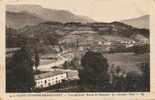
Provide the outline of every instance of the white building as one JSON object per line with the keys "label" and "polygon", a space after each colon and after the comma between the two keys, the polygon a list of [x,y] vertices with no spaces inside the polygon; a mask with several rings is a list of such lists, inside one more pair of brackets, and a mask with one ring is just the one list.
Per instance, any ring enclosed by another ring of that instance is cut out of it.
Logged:
{"label": "white building", "polygon": [[108,46],[112,45],[112,42],[105,42],[104,45]]}
{"label": "white building", "polygon": [[35,84],[36,82],[35,88],[44,88],[55,85],[61,83],[62,83],[63,80],[67,80],[67,73],[66,72],[58,71],[52,71],[48,72],[40,74],[35,75],[34,79],[35,77]]}
{"label": "white building", "polygon": [[126,44],[126,48],[133,47],[135,45],[133,44]]}

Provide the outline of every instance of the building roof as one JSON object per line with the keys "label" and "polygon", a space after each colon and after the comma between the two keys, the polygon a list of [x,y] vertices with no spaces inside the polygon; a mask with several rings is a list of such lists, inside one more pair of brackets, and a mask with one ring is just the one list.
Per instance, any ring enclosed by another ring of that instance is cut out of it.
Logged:
{"label": "building roof", "polygon": [[62,74],[66,72],[58,71],[50,71],[45,73],[39,74],[37,74],[34,76],[35,80],[43,79],[46,78],[56,76],[60,74]]}

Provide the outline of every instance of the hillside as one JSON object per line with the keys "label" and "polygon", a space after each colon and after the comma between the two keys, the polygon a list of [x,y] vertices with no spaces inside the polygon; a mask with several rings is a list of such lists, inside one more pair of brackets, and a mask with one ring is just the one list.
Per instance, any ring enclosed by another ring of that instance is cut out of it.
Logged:
{"label": "hillside", "polygon": [[121,22],[132,26],[138,28],[144,28],[149,29],[149,15],[144,15],[146,16],[143,16],[131,19],[123,20]]}
{"label": "hillside", "polygon": [[[82,22],[80,23],[94,22],[94,20],[86,16],[81,16],[77,15],[65,10],[58,10],[52,9],[42,8],[41,6],[35,5],[8,5],[7,7],[7,11],[12,13],[9,13],[9,16],[7,13],[6,17],[6,20],[8,20],[8,24],[9,26],[11,22],[13,24],[12,20],[19,20],[18,19],[19,16],[17,14],[16,17],[15,17],[14,13],[23,14],[24,11],[27,15],[26,16],[30,15],[29,18],[30,21],[34,19],[32,18],[31,20],[31,16],[33,16],[41,19],[45,21],[49,21],[60,22],[64,23],[69,22]],[[26,21],[28,21],[27,18]],[[39,20],[38,24],[40,22]],[[24,20],[26,19],[21,19]],[[11,20],[9,20],[10,18]],[[14,24],[16,24],[15,22]],[[26,24],[28,24],[27,22]],[[23,24],[22,26],[24,26]]]}
{"label": "hillside", "polygon": [[21,13],[17,12],[6,12],[6,25],[9,27],[17,29],[15,28],[21,28],[27,25],[36,25],[42,22],[44,22],[44,20],[35,16],[34,16],[31,14],[24,12],[19,12]]}
{"label": "hillside", "polygon": [[[66,43],[70,45],[72,45],[76,43],[77,42],[80,44],[84,45],[88,43],[91,44],[91,45],[100,41],[114,41],[129,40],[144,41],[148,41],[149,43],[149,30],[145,29],[141,29],[135,28],[131,26],[118,22],[108,23],[91,23],[87,24],[75,23],[68,23],[50,22],[45,22],[47,23],[42,23],[37,25],[29,26],[16,30],[17,31],[16,34],[20,34],[22,36],[33,39],[37,40],[40,43],[44,45],[57,45]],[[9,38],[10,33],[14,33],[15,31],[11,32],[9,32],[7,33],[8,37]],[[12,42],[10,41],[10,45]],[[9,40],[11,40],[12,39],[7,39]]]}
{"label": "hillside", "polygon": [[[88,17],[86,16],[81,16],[77,15],[65,10],[59,10],[43,8],[43,7],[36,5],[8,5],[7,7],[6,18],[6,22],[7,28],[12,28],[16,30],[16,32],[22,36],[29,38],[36,39],[40,42],[47,45],[58,45],[58,43],[66,42],[73,43],[78,41],[79,43],[83,44],[87,42],[90,42],[90,44],[94,42],[103,41],[109,41],[128,40],[144,41],[142,40],[148,41],[149,39],[149,16],[144,16],[127,20],[124,20],[120,22],[103,23],[96,22]],[[7,34],[9,38],[9,36],[11,34]],[[12,32],[7,32],[10,33]]]}

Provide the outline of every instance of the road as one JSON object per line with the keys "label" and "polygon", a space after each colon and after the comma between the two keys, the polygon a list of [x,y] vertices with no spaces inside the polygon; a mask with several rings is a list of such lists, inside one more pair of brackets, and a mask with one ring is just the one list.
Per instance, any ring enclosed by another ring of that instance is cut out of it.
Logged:
{"label": "road", "polygon": [[[58,60],[54,62],[50,61],[52,62],[48,64],[39,65],[38,68],[38,70],[42,71],[46,71],[53,70],[51,68],[56,66],[60,66],[64,64],[66,60],[67,61],[68,60],[59,54],[58,56]],[[35,68],[34,66],[33,68]]]}

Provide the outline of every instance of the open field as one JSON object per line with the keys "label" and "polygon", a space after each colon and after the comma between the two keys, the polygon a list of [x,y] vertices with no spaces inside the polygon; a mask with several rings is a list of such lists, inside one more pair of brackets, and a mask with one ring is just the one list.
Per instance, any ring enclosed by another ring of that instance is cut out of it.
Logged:
{"label": "open field", "polygon": [[133,71],[136,72],[141,73],[141,70],[139,68],[141,65],[141,63],[146,63],[150,61],[149,59],[149,55],[148,53],[144,54],[140,54],[128,53],[114,53],[112,54],[104,54],[104,56],[108,59],[108,63],[111,65],[113,64],[116,68],[116,66],[120,66],[125,72],[129,72]]}

